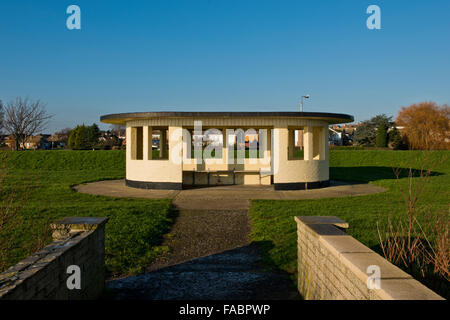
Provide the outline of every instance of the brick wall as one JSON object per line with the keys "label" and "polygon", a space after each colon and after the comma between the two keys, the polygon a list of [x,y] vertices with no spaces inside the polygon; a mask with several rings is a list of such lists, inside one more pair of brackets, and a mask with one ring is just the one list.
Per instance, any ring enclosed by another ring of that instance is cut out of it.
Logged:
{"label": "brick wall", "polygon": [[[104,288],[105,276],[104,262],[105,226],[108,218],[91,218],[75,217],[64,219],[51,225],[53,232],[53,242],[38,252],[32,255],[0,274],[0,299],[12,300],[37,299],[64,300],[97,299],[102,293]],[[68,273],[67,268],[73,264],[80,268],[81,289],[76,289],[69,290],[67,286],[67,280],[74,273]]]}
{"label": "brick wall", "polygon": [[[347,223],[336,217],[328,216],[306,216],[296,217],[298,236],[298,288],[301,295],[306,299],[324,300],[335,299],[342,300],[346,299],[353,300],[429,300],[444,299],[414,279],[409,275],[349,235],[345,231],[348,227]],[[379,266],[379,287],[373,287],[369,290],[368,282],[369,276],[373,275],[372,270],[367,271],[369,266]]]}

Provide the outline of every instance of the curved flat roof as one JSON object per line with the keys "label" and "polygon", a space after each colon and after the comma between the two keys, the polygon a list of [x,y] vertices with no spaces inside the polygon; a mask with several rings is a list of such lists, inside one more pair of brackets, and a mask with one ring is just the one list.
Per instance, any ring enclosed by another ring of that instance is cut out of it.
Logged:
{"label": "curved flat roof", "polygon": [[127,121],[140,119],[163,118],[239,118],[270,117],[295,118],[310,119],[323,120],[332,123],[345,123],[354,121],[354,117],[347,114],[315,112],[134,112],[132,113],[124,113],[103,115],[99,118],[101,122],[113,124],[126,124]]}

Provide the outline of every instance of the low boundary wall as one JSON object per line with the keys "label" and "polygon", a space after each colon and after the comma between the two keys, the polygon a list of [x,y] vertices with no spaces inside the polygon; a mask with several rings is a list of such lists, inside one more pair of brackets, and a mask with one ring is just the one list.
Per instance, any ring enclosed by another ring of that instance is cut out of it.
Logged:
{"label": "low boundary wall", "polygon": [[[103,293],[105,282],[105,270],[104,266],[105,246],[105,224],[109,218],[73,217],[63,219],[51,225],[52,230],[53,242],[49,245],[0,274],[0,299],[11,300],[67,300],[96,299]],[[79,267],[80,288],[69,289],[68,282],[75,283],[72,278],[76,273],[73,266]]]}
{"label": "low boundary wall", "polygon": [[[298,237],[298,290],[305,299],[316,300],[442,300],[443,298],[414,279],[409,275],[349,235],[345,231],[349,226],[345,221],[333,216],[303,216],[296,217]],[[379,273],[373,273],[376,269]]]}

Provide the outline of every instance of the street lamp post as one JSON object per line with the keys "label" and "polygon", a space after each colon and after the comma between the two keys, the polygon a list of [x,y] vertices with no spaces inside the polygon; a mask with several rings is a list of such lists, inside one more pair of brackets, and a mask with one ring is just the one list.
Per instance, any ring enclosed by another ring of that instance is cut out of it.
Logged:
{"label": "street lamp post", "polygon": [[310,95],[308,94],[304,96],[301,96],[301,100],[300,105],[301,112],[303,112],[303,98],[309,99],[310,97]]}

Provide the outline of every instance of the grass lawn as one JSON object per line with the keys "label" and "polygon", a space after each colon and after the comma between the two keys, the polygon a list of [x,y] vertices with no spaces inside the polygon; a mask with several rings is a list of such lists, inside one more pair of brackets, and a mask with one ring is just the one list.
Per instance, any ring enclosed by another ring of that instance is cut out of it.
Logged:
{"label": "grass lawn", "polygon": [[[381,225],[386,223],[388,217],[395,218],[406,213],[398,184],[406,185],[407,179],[404,175],[397,183],[392,167],[408,168],[410,167],[418,169],[424,158],[431,158],[435,159],[447,157],[447,161],[443,162],[435,168],[423,195],[419,200],[420,210],[425,210],[429,208],[435,212],[442,210],[449,210],[450,172],[450,151],[429,152],[415,151],[349,150],[331,150],[330,155],[330,178],[337,180],[357,181],[368,182],[386,188],[386,192],[372,195],[314,200],[253,200],[251,208],[252,240],[261,243],[265,250],[264,262],[290,273],[296,280],[297,256],[297,237],[294,216],[321,215],[328,215],[337,216],[348,222],[350,226],[348,233],[369,247],[380,253],[378,246],[379,240],[377,230],[377,222]],[[448,295],[448,282],[442,290],[441,294]]]}
{"label": "grass lawn", "polygon": [[[24,152],[8,152],[8,175],[6,179],[6,189],[13,190],[19,195],[28,194],[27,199],[12,229],[8,232],[0,234],[0,240],[10,240],[12,249],[7,250],[6,266],[13,265],[37,249],[40,244],[51,242],[51,237],[48,228],[49,224],[63,217],[74,216],[88,216],[109,217],[110,219],[106,227],[106,266],[110,275],[121,275],[140,271],[160,252],[169,249],[160,246],[162,235],[169,231],[172,221],[170,200],[145,200],[114,198],[81,194],[72,190],[71,186],[82,183],[108,179],[121,179],[125,177],[125,151],[26,151]],[[30,185],[35,185],[29,193]],[[5,196],[6,192],[0,198]]]}
{"label": "grass lawn", "polygon": [[[111,218],[106,228],[106,265],[110,275],[122,275],[141,271],[153,259],[168,248],[160,246],[163,235],[168,232],[173,221],[170,200],[144,200],[106,197],[81,194],[72,190],[71,186],[83,183],[108,179],[123,179],[125,175],[125,151],[26,151],[22,152],[7,152],[9,170],[4,191],[13,190],[19,195],[28,195],[25,203],[11,231],[0,233],[0,243],[4,240],[10,241],[11,247],[6,254],[6,266],[13,265],[33,252],[40,246],[51,241],[48,225],[62,217],[73,216],[106,216]],[[350,225],[348,233],[373,249],[378,250],[377,223],[384,224],[388,217],[398,217],[405,212],[404,205],[392,167],[419,168],[424,157],[436,159],[443,157],[449,159],[436,167],[424,193],[419,202],[424,210],[429,205],[434,211],[449,210],[450,171],[450,152],[393,151],[377,150],[330,150],[330,179],[368,182],[387,188],[386,192],[372,195],[314,200],[259,200],[253,201],[250,213],[252,226],[252,240],[261,243],[265,249],[264,259],[270,265],[290,273],[295,280],[297,263],[296,244],[296,226],[293,217],[297,215],[335,215],[347,221]],[[405,186],[407,179],[402,177],[399,182]],[[6,196],[0,193],[0,200]],[[30,185],[34,186],[30,192]]]}

